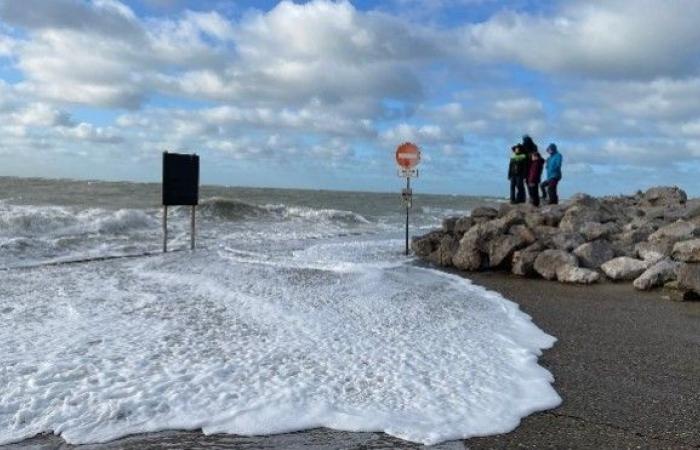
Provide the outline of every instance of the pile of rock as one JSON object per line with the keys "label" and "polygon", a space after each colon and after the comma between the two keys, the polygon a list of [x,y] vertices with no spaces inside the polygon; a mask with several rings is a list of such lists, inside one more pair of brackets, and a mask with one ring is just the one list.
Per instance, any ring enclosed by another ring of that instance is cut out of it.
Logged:
{"label": "pile of rock", "polygon": [[677,290],[676,297],[687,299],[700,294],[700,207],[688,207],[686,192],[676,187],[657,187],[634,195],[596,198],[583,194],[576,195],[565,204],[535,208],[529,205],[503,205],[498,209],[491,207],[477,207],[467,216],[445,218],[442,228],[412,239],[412,248],[416,255],[437,265],[468,271],[491,270],[509,270],[519,276],[536,276],[567,283],[593,284],[605,277],[614,281],[631,280],[637,289],[646,290],[664,285]]}

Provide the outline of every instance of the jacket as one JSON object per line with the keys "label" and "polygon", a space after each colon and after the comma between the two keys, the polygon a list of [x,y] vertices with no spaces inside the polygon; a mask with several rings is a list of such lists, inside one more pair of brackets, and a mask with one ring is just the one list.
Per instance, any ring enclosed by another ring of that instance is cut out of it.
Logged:
{"label": "jacket", "polygon": [[535,160],[531,160],[529,165],[527,179],[527,184],[539,184],[541,180],[542,170],[543,172],[544,161],[541,157]]}
{"label": "jacket", "polygon": [[561,165],[562,167],[562,155],[558,152],[553,152],[550,156],[546,161],[547,180],[558,179],[562,179]]}
{"label": "jacket", "polygon": [[527,175],[526,171],[527,167],[527,156],[523,154],[512,154],[510,161],[508,175],[508,179],[518,176],[519,177],[524,177]]}

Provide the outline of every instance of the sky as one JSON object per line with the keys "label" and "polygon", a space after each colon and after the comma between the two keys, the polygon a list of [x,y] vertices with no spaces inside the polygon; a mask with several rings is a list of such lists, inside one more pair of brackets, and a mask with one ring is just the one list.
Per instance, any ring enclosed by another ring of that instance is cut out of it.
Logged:
{"label": "sky", "polygon": [[530,1],[526,0],[251,1],[185,0],[0,0],[0,175],[159,182],[163,150],[200,154],[204,184],[377,191],[398,191],[404,182],[396,174],[394,151],[404,140],[419,144],[423,156],[414,192],[505,196],[508,189],[507,170],[510,147],[528,133],[542,149],[555,141],[564,157],[562,193],[627,194],[655,185],[677,185],[699,196],[700,110],[700,9],[697,0]]}

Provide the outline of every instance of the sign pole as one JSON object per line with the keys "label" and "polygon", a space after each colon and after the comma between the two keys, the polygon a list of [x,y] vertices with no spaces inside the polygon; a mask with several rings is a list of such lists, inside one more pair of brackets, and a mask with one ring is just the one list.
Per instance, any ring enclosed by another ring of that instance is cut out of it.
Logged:
{"label": "sign pole", "polygon": [[163,209],[163,253],[167,253],[168,230],[167,228],[168,206],[164,204]]}
{"label": "sign pole", "polygon": [[195,248],[195,234],[196,212],[196,206],[192,204],[191,209],[191,240],[190,245],[192,252]]}
{"label": "sign pole", "polygon": [[[406,206],[406,216],[405,239],[405,255],[409,256],[409,215],[410,205],[407,201]],[[410,192],[410,177],[406,177],[406,186],[407,192]]]}

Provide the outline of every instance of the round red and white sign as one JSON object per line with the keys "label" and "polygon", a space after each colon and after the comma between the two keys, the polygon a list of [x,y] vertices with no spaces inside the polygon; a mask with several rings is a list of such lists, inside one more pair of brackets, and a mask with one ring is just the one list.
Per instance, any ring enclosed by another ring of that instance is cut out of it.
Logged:
{"label": "round red and white sign", "polygon": [[396,161],[399,166],[404,169],[412,169],[416,167],[420,161],[420,150],[414,143],[407,142],[398,146],[396,153]]}

